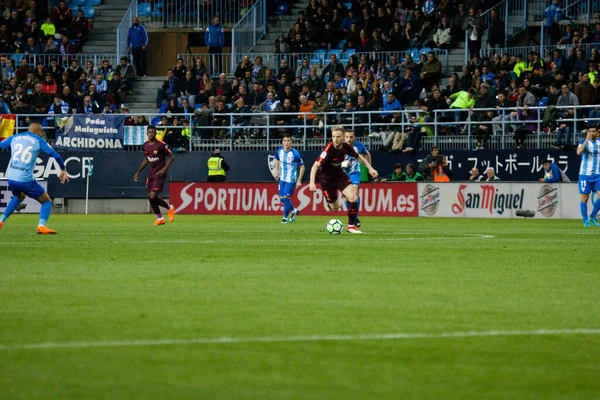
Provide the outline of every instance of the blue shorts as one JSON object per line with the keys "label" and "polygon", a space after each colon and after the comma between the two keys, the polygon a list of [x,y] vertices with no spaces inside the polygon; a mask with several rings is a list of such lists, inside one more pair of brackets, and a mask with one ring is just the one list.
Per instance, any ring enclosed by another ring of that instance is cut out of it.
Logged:
{"label": "blue shorts", "polygon": [[599,181],[600,177],[596,175],[587,176],[585,175],[579,175],[578,185],[579,189],[579,193],[584,195],[588,195],[593,192],[600,190],[600,185]]}
{"label": "blue shorts", "polygon": [[360,172],[356,172],[354,173],[348,174],[349,180],[350,178],[351,183],[357,186],[360,186],[360,179],[361,177]]}
{"label": "blue shorts", "polygon": [[292,197],[294,193],[295,189],[296,183],[291,183],[287,182],[279,181],[279,191],[278,193],[279,197]]}
{"label": "blue shorts", "polygon": [[8,180],[8,184],[11,191],[14,196],[18,196],[23,192],[26,196],[36,200],[45,193],[45,189],[35,180],[27,182],[20,182],[16,181]]}

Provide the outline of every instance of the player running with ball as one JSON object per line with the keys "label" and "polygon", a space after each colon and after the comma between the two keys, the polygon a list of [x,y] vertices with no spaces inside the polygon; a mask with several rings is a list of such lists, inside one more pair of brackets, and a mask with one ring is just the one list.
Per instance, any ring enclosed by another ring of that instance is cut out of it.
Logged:
{"label": "player running with ball", "polygon": [[[175,215],[175,207],[166,203],[159,195],[163,188],[167,171],[174,161],[174,157],[172,153],[165,143],[156,138],[156,127],[150,124],[147,128],[147,134],[148,140],[143,145],[144,160],[134,176],[134,181],[138,182],[140,173],[150,163],[150,167],[146,183],[146,188],[148,193],[148,197],[151,207],[157,218],[154,225],[165,225],[165,220],[160,211],[159,206],[167,209],[169,221],[173,222]],[[168,156],[168,162],[164,162]]]}
{"label": "player running with ball", "polygon": [[316,191],[316,180],[317,172],[320,172],[319,179],[330,210],[337,211],[341,208],[338,199],[337,190],[341,191],[349,204],[348,209],[348,221],[347,232],[358,234],[363,233],[356,226],[356,221],[358,210],[358,187],[352,183],[346,174],[342,169],[341,164],[344,160],[345,156],[349,155],[357,159],[368,168],[369,174],[374,178],[378,178],[378,173],[370,164],[365,157],[359,154],[348,144],[343,142],[344,138],[344,128],[340,126],[334,126],[332,129],[332,141],[324,149],[311,168],[310,177],[310,184],[309,188],[312,192]]}

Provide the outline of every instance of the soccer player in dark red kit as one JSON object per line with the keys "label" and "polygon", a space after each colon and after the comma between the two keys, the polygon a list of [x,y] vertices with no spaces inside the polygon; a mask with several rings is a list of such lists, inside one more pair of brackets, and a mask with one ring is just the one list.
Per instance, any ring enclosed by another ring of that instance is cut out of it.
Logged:
{"label": "soccer player in dark red kit", "polygon": [[[140,173],[149,163],[150,167],[146,183],[146,188],[148,193],[148,197],[151,207],[157,218],[154,225],[165,225],[165,220],[160,211],[160,207],[167,209],[169,221],[173,222],[175,215],[175,207],[166,203],[159,195],[163,188],[167,171],[174,161],[174,157],[172,153],[165,143],[156,139],[156,127],[150,124],[147,128],[147,134],[148,140],[143,145],[144,160],[134,176],[134,181],[138,182]],[[167,157],[169,161],[165,161]]]}
{"label": "soccer player in dark red kit", "polygon": [[316,180],[317,172],[320,171],[319,179],[330,210],[333,211],[338,211],[340,207],[337,194],[338,190],[344,195],[349,204],[348,211],[348,219],[347,232],[357,234],[363,233],[355,227],[358,210],[358,187],[351,183],[347,175],[342,169],[341,164],[344,160],[346,155],[354,157],[361,163],[367,167],[370,175],[374,178],[378,178],[378,173],[363,156],[358,154],[351,146],[343,142],[345,133],[343,127],[335,125],[332,129],[332,141],[324,149],[311,168],[309,189],[313,192],[316,191]]}

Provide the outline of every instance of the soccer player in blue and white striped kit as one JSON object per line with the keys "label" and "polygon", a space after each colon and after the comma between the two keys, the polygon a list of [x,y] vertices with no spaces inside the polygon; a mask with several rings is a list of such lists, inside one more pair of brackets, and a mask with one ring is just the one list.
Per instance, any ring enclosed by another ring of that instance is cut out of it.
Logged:
{"label": "soccer player in blue and white striped kit", "polygon": [[43,131],[41,124],[35,122],[30,124],[27,132],[11,136],[0,143],[0,149],[6,149],[11,148],[11,156],[7,172],[8,184],[13,196],[0,219],[0,229],[4,226],[6,219],[15,211],[26,196],[37,200],[41,205],[39,224],[36,230],[36,234],[55,234],[55,230],[47,229],[46,224],[51,212],[52,202],[47,192],[33,177],[33,172],[38,154],[42,151],[55,159],[61,168],[59,178],[63,184],[68,181],[68,177],[63,160],[57,152],[51,148],[45,140],[41,138]]}
{"label": "soccer player in blue and white striped kit", "polygon": [[[598,137],[598,127],[591,127],[587,129],[586,139],[581,140],[577,149],[577,154],[582,157],[580,167],[578,184],[581,197],[580,208],[585,227],[596,226],[600,226],[596,218],[596,216],[600,210],[600,140]],[[593,206],[592,214],[588,216],[588,210],[587,203],[591,192],[597,192],[597,198]]]}
{"label": "soccer player in blue and white striped kit", "polygon": [[300,212],[293,205],[291,201],[295,189],[300,187],[305,168],[303,161],[298,151],[292,147],[292,135],[285,134],[282,141],[282,146],[275,152],[275,179],[279,181],[279,192],[280,202],[284,205],[282,223],[292,223]]}
{"label": "soccer player in blue and white striped kit", "polygon": [[[360,165],[357,159],[347,154],[343,163],[342,164],[342,168],[349,178],[352,183],[358,187],[360,186],[360,182],[361,174]],[[344,141],[352,147],[359,155],[363,155],[370,164],[371,162],[371,156],[365,145],[363,143],[355,141],[355,133],[351,130],[345,130],[344,137]],[[358,218],[358,212],[357,210],[356,226],[360,227],[360,222]],[[361,200],[359,195],[357,202],[358,210],[360,210],[360,204]],[[349,204],[346,200],[346,206],[349,207]]]}

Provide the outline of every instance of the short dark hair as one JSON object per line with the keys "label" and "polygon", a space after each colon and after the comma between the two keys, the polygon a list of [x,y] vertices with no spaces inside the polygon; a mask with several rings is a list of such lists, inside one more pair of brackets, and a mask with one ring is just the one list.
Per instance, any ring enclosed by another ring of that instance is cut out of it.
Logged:
{"label": "short dark hair", "polygon": [[290,133],[284,133],[282,138],[284,139],[287,138],[291,138],[289,139],[293,141],[293,135]]}
{"label": "short dark hair", "polygon": [[397,163],[394,165],[394,169],[402,169],[402,165],[401,163]]}
{"label": "short dark hair", "polygon": [[147,131],[148,130],[152,129],[156,131],[156,126],[154,125],[148,125],[147,127]]}

